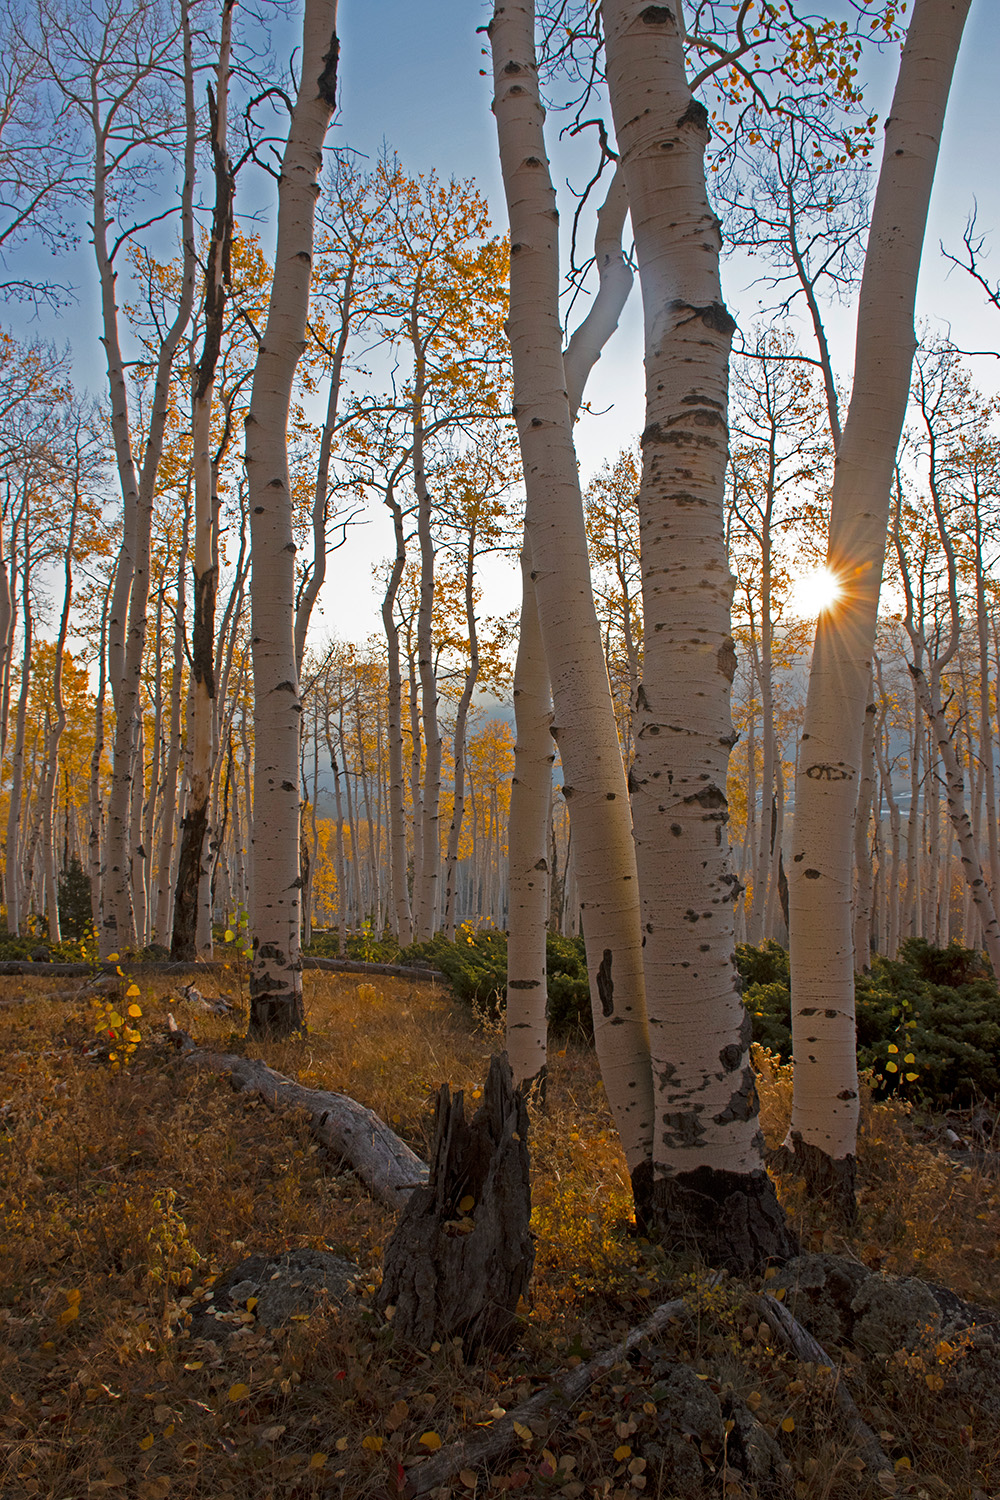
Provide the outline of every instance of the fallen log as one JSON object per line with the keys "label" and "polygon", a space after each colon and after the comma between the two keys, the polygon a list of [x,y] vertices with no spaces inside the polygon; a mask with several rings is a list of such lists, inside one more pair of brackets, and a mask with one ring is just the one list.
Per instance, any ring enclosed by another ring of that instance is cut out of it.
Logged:
{"label": "fallen log", "polygon": [[[127,967],[129,976],[156,973],[219,973],[232,966],[225,960],[196,960],[188,961],[152,960],[133,962],[92,964],[52,962],[40,959],[19,961],[11,960],[0,962],[0,976],[29,975],[43,978],[52,976],[71,977],[90,977],[101,974],[117,975],[121,967]],[[446,984],[448,979],[442,972],[421,966],[390,965],[342,959],[328,959],[304,956],[302,960],[303,969],[394,977]]]}
{"label": "fallen log", "polygon": [[486,1429],[442,1448],[431,1457],[405,1471],[403,1485],[397,1492],[407,1500],[415,1500],[441,1485],[462,1468],[473,1468],[500,1459],[521,1442],[514,1424],[525,1426],[543,1414],[568,1410],[597,1379],[622,1362],[634,1348],[663,1330],[673,1318],[680,1316],[689,1308],[687,1302],[681,1297],[660,1305],[645,1322],[629,1332],[621,1342],[613,1344],[586,1363],[566,1372],[533,1396],[510,1410]]}
{"label": "fallen log", "polygon": [[301,1085],[258,1060],[200,1049],[170,1018],[171,1036],[187,1064],[228,1075],[236,1091],[258,1094],[270,1108],[303,1109],[309,1114],[312,1134],[338,1157],[346,1160],[374,1197],[396,1212],[402,1208],[415,1188],[427,1182],[428,1167],[374,1112],[345,1095]]}
{"label": "fallen log", "polygon": [[883,1451],[874,1432],[864,1421],[850,1392],[838,1373],[834,1362],[814,1337],[800,1324],[787,1307],[770,1295],[766,1294],[754,1300],[758,1309],[776,1336],[803,1362],[825,1367],[835,1372],[834,1399],[855,1439],[860,1455],[869,1471],[877,1475],[883,1472],[893,1473],[893,1465]]}

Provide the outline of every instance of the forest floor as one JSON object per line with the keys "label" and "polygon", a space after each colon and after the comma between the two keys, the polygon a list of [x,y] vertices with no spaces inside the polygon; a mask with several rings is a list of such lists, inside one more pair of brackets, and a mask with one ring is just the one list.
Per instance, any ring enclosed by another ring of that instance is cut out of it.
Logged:
{"label": "forest floor", "polygon": [[[643,1321],[658,1302],[682,1295],[688,1309],[663,1334],[592,1387],[572,1410],[519,1428],[517,1449],[489,1472],[464,1469],[436,1492],[439,1499],[512,1493],[618,1500],[703,1493],[738,1500],[756,1489],[727,1459],[726,1437],[684,1432],[685,1481],[656,1427],[664,1380],[683,1364],[722,1402],[738,1399],[787,1462],[783,1492],[803,1500],[838,1500],[867,1493],[867,1476],[838,1416],[829,1373],[782,1350],[751,1304],[756,1289],[711,1279],[630,1233],[629,1184],[591,1049],[568,1041],[551,1058],[548,1109],[531,1123],[536,1268],[519,1341],[508,1353],[465,1364],[459,1347],[400,1348],[373,1300],[392,1217],[313,1142],[304,1114],[274,1114],[215,1075],[186,1066],[161,1039],[169,1010],[202,1046],[233,1051],[240,1017],[215,1016],[179,997],[175,979],[141,979],[137,1049],[116,1072],[95,1045],[94,1003],[50,998],[58,982],[33,977],[0,981],[0,1493],[4,1500],[167,1500],[167,1496],[369,1500],[395,1492],[402,1469],[504,1411]],[[861,1208],[856,1231],[846,1238],[808,1204],[792,1176],[778,1185],[805,1248],[835,1253],[898,1276],[922,1276],[986,1307],[1000,1307],[1000,1184],[923,1139],[908,1105],[866,1103],[860,1157]],[[443,1080],[475,1099],[500,1036],[430,984],[307,973],[308,1039],[249,1051],[305,1084],[345,1092],[376,1111],[426,1160],[433,1096]],[[951,1379],[969,1348],[928,1335],[877,1360],[837,1349],[836,1365],[892,1465],[874,1484],[875,1493],[991,1500],[1000,1494],[1000,1422]],[[248,1307],[222,1336],[198,1339],[196,1315],[220,1278],[248,1254],[306,1247],[337,1252],[360,1267],[356,1299],[268,1332]],[[790,1109],[791,1072],[762,1059],[762,1118],[769,1145],[781,1143]]]}

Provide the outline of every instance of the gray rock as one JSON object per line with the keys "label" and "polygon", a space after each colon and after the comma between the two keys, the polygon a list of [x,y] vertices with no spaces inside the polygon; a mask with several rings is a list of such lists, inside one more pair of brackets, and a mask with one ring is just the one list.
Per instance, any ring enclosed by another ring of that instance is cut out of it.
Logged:
{"label": "gray rock", "polygon": [[853,1307],[854,1300],[872,1274],[863,1264],[841,1257],[822,1253],[800,1255],[789,1260],[765,1286],[772,1295],[779,1289],[785,1289],[785,1303],[794,1317],[807,1328],[824,1348],[851,1343],[856,1317]]}
{"label": "gray rock", "polygon": [[301,1249],[273,1255],[255,1254],[242,1261],[215,1284],[211,1307],[201,1307],[192,1319],[191,1337],[215,1337],[234,1330],[226,1315],[244,1312],[249,1298],[258,1298],[254,1310],[257,1323],[270,1331],[284,1326],[297,1314],[309,1315],[329,1305],[344,1305],[353,1298],[353,1281],[361,1274],[359,1266],[329,1252]]}
{"label": "gray rock", "polygon": [[900,1278],[870,1275],[851,1302],[855,1317],[853,1340],[857,1347],[868,1354],[885,1357],[900,1349],[913,1349],[929,1337],[935,1336],[940,1329],[941,1313],[937,1302],[926,1284],[914,1278]]}

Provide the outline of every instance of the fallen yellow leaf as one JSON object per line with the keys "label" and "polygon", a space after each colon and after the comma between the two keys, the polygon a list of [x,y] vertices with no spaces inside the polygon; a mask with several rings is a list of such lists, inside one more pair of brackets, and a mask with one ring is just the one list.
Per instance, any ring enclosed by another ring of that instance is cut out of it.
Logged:
{"label": "fallen yellow leaf", "polygon": [[311,1457],[309,1463],[309,1468],[315,1470],[324,1467],[327,1461],[328,1454],[322,1452],[316,1452]]}
{"label": "fallen yellow leaf", "polygon": [[[362,1447],[367,1450],[374,1453],[379,1453],[383,1446],[384,1439],[380,1436],[370,1435],[365,1436],[362,1440]],[[337,1447],[340,1448],[342,1442],[338,1441]]]}
{"label": "fallen yellow leaf", "polygon": [[631,1447],[624,1443],[615,1450],[613,1456],[616,1462],[622,1462],[631,1457],[632,1451]]}
{"label": "fallen yellow leaf", "polygon": [[791,1432],[794,1430],[795,1424],[794,1420],[790,1415],[782,1420],[781,1424],[781,1429],[786,1432]]}
{"label": "fallen yellow leaf", "polygon": [[419,1443],[430,1451],[435,1451],[442,1446],[442,1440],[439,1434],[433,1431],[427,1431],[420,1436]]}
{"label": "fallen yellow leaf", "polygon": [[239,1401],[250,1395],[250,1386],[244,1383],[236,1383],[230,1387],[227,1398],[231,1401]]}

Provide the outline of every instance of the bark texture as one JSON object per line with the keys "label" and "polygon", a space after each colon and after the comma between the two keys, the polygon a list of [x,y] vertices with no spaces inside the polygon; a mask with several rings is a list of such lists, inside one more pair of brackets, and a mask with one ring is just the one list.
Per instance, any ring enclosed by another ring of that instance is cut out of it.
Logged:
{"label": "bark texture", "polygon": [[827,563],[844,590],[840,601],[820,617],[813,654],[797,777],[789,885],[793,1047],[795,1066],[791,1135],[838,1162],[855,1155],[858,1117],[852,917],[853,841],[868,685],[888,524],[894,459],[905,414],[915,342],[913,323],[916,284],[945,108],[969,0],[915,0],[889,119],[860,292],[854,378],[849,411],[837,452]]}
{"label": "bark texture", "polygon": [[490,28],[499,146],[511,231],[511,300],[508,327],[513,361],[514,405],[526,485],[526,530],[543,644],[551,678],[555,724],[573,830],[573,850],[585,932],[598,1053],[602,1074],[630,1169],[649,1159],[652,1110],[636,878],[627,789],[593,594],[563,357],[559,310],[558,215],[546,157],[535,50],[533,4],[498,0]]}
{"label": "bark texture", "polygon": [[435,1137],[428,1182],[413,1192],[386,1249],[379,1305],[394,1308],[393,1327],[400,1336],[426,1350],[432,1341],[461,1337],[466,1348],[508,1342],[515,1331],[518,1304],[528,1285],[534,1261],[534,1244],[530,1229],[530,1197],[527,1112],[522,1095],[515,1089],[507,1057],[492,1057],[483,1102],[472,1121],[466,1122],[462,1091],[453,1096],[445,1083],[437,1098]]}
{"label": "bark texture", "polygon": [[339,47],[336,31],[336,0],[307,0],[304,17],[300,88],[292,114],[279,185],[277,248],[266,328],[257,361],[246,429],[252,548],[252,635],[254,690],[254,765],[252,929],[255,954],[250,984],[250,1033],[292,1034],[304,1028],[300,957],[299,760],[301,705],[294,635],[295,555],[286,427],[296,366],[304,349],[313,247],[314,212],[325,136],[334,110]]}
{"label": "bark texture", "polygon": [[643,948],[655,1111],[651,1179],[633,1177],[638,1205],[650,1212],[668,1243],[679,1234],[694,1241],[711,1261],[744,1270],[788,1253],[789,1237],[763,1164],[756,1089],[748,1055],[751,1033],[734,964],[734,898],[739,883],[729,867],[726,782],[733,735],[729,699],[736,661],[729,614],[734,584],[725,552],[724,483],[728,454],[728,361],[734,323],[722,300],[719,267],[722,234],[706,193],[704,159],[709,132],[706,108],[692,98],[685,74],[683,38],[672,10],[631,0],[603,0],[608,84],[632,218],[645,320],[646,410],[639,508],[643,590],[644,666],[635,713],[635,759],[630,784],[642,910]]}

